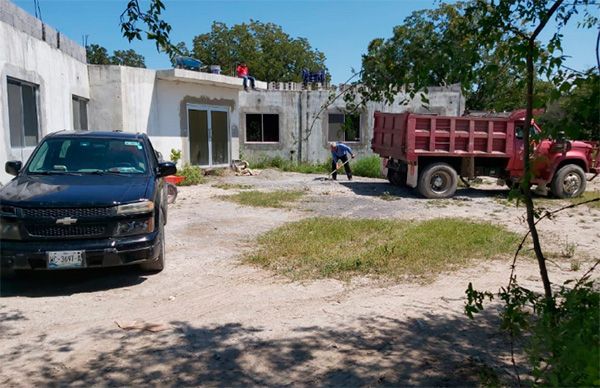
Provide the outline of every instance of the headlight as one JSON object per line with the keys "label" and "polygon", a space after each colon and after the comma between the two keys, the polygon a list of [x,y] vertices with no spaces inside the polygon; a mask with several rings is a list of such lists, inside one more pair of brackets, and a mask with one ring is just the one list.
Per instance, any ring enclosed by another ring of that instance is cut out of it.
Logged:
{"label": "headlight", "polygon": [[19,225],[16,223],[9,222],[5,222],[3,221],[0,225],[0,239],[5,240],[20,240],[21,238],[19,230]]}
{"label": "headlight", "polygon": [[138,202],[127,204],[117,206],[117,215],[121,215],[142,214],[152,212],[154,209],[154,203],[151,201],[141,201],[143,202]]}
{"label": "headlight", "polygon": [[122,221],[118,222],[117,227],[116,236],[126,236],[140,234],[144,234],[149,233],[154,231],[154,218],[150,216],[150,218],[142,220],[134,220]]}
{"label": "headlight", "polygon": [[16,208],[11,206],[3,205],[1,205],[0,208],[0,215],[3,216],[16,216]]}

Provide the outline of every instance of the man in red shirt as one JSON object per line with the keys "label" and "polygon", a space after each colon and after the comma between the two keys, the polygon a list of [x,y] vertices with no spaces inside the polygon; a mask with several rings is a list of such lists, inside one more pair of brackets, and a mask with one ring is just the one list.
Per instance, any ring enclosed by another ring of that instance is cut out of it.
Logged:
{"label": "man in red shirt", "polygon": [[243,82],[244,90],[248,91],[247,82],[250,79],[250,83],[253,90],[255,89],[255,78],[249,75],[249,70],[244,61],[237,66],[237,76],[241,78],[243,78]]}

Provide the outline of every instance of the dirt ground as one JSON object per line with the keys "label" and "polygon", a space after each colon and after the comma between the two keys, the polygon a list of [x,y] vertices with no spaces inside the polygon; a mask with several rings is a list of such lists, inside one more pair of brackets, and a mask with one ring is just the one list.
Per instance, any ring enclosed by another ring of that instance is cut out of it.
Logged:
{"label": "dirt ground", "polygon": [[[506,379],[512,373],[507,338],[499,332],[497,312],[494,305],[472,322],[463,315],[464,292],[470,280],[481,290],[496,291],[508,281],[510,259],[485,262],[457,272],[441,274],[432,284],[400,283],[360,278],[348,283],[332,280],[292,282],[261,269],[239,264],[239,256],[253,248],[255,237],[286,222],[314,216],[388,218],[417,220],[453,216],[496,222],[521,233],[527,229],[520,219],[524,209],[503,205],[507,191],[490,184],[458,191],[456,199],[436,201],[419,198],[410,190],[396,188],[379,179],[358,178],[354,181],[322,181],[319,175],[306,175],[266,170],[254,177],[214,177],[206,184],[181,189],[176,203],[170,207],[167,233],[167,268],[158,275],[145,275],[134,268],[36,273],[1,282],[0,293],[0,386],[67,385],[205,385],[216,386],[265,385],[433,385],[453,386],[476,385],[488,369]],[[586,271],[586,264],[600,255],[600,210],[582,206],[539,225],[547,249],[558,252],[573,248],[581,269],[572,271],[573,259],[557,258],[550,264],[551,280],[557,285]],[[215,197],[237,192],[211,186],[218,182],[251,185],[259,190],[302,189],[308,194],[292,209],[247,208]],[[520,259],[517,270],[520,283],[541,290],[537,267],[532,259]],[[118,328],[135,320],[139,324],[158,325],[159,332]],[[589,189],[600,189],[600,178]]]}

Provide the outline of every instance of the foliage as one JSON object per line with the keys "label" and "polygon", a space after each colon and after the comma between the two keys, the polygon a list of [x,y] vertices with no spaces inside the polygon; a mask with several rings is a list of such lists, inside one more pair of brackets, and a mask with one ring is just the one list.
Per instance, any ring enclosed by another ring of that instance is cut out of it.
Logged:
{"label": "foliage", "polygon": [[190,57],[193,55],[192,54],[185,42],[181,41],[174,46],[174,51],[170,58],[171,63],[174,67],[176,64],[176,58],[177,56]]}
{"label": "foliage", "polygon": [[254,190],[250,191],[245,191],[232,195],[220,197],[220,198],[238,203],[245,206],[263,207],[282,208],[288,207],[290,203],[298,200],[306,193],[303,191],[294,191],[282,190],[270,192],[264,192]]}
{"label": "foliage", "polygon": [[294,279],[319,278],[327,277],[345,279],[355,275],[375,275],[397,279],[409,276],[425,280],[442,272],[466,266],[474,259],[488,259],[508,254],[511,246],[517,239],[517,235],[499,226],[460,219],[437,219],[421,222],[373,219],[353,219],[320,217],[303,220],[285,225],[269,232],[259,238],[259,248],[247,256],[246,261],[267,268]]}
{"label": "foliage", "polygon": [[120,18],[121,31],[124,37],[130,41],[142,39],[142,34],[144,34],[146,39],[154,41],[158,51],[165,51],[171,58],[176,52],[176,50],[170,41],[169,35],[172,28],[169,23],[162,19],[162,11],[166,8],[161,0],[149,0],[149,7],[145,10],[141,7],[138,0],[129,0]]}
{"label": "foliage", "polygon": [[[309,163],[305,162],[299,163],[278,157],[269,158],[263,157],[251,162],[251,168],[261,169],[270,168],[276,168],[286,172],[311,173],[321,174],[324,173],[330,173],[332,162],[331,158],[324,162],[320,163]],[[373,177],[376,178],[381,177],[380,166],[380,159],[376,156],[371,156],[358,159],[357,161],[352,163],[352,171],[355,176]]]}
{"label": "foliage", "polygon": [[187,164],[177,171],[177,176],[183,176],[185,179],[178,185],[182,186],[186,186],[195,185],[199,184],[204,183],[205,180],[203,172],[201,168],[197,166],[194,166]]}
{"label": "foliage", "polygon": [[[478,17],[466,18],[465,13],[471,2],[458,2],[453,4],[441,3],[438,8],[416,11],[406,18],[402,24],[395,27],[391,38],[385,40],[380,38],[371,41],[362,62],[363,72],[361,82],[365,87],[359,89],[365,98],[372,100],[384,100],[390,102],[395,99],[398,92],[406,91],[411,98],[430,86],[460,84],[466,97],[466,110],[493,110],[498,111],[513,110],[524,106],[525,87],[523,64],[506,55],[510,43],[503,38],[497,40],[497,45],[491,50],[479,42],[476,32],[479,27]],[[544,97],[540,96],[538,105],[543,105]],[[478,15],[486,12],[482,9],[477,9]]]}
{"label": "foliage", "polygon": [[86,51],[87,61],[89,64],[106,65],[110,65],[110,58],[106,49],[106,48],[96,44],[91,44],[86,47]]}
{"label": "foliage", "polygon": [[244,62],[248,65],[251,74],[258,79],[266,81],[290,81],[301,82],[301,69],[318,70],[326,70],[325,61],[325,55],[321,52],[312,48],[307,39],[290,37],[279,25],[252,20],[248,23],[237,24],[230,27],[220,22],[213,22],[210,32],[196,36],[193,41],[193,56],[206,64],[220,64],[223,73],[234,75],[237,64]]}
{"label": "foliage", "polygon": [[170,154],[170,161],[176,164],[178,163],[178,162],[181,158],[182,154],[181,150],[173,149],[171,149]]}
{"label": "foliage", "polygon": [[378,156],[374,155],[374,156],[363,157],[352,163],[352,171],[354,175],[359,176],[377,178],[382,178],[381,171],[381,161]]}
{"label": "foliage", "polygon": [[136,53],[132,48],[128,50],[115,50],[113,54],[110,59],[111,64],[118,65],[136,67],[141,68],[145,68],[145,58],[141,55]]}
{"label": "foliage", "polygon": [[252,168],[260,169],[271,168],[276,168],[288,172],[311,173],[328,173],[332,162],[326,163],[314,164],[305,162],[299,163],[279,157],[267,158],[269,157],[262,157],[255,161],[250,162]]}
{"label": "foliage", "polygon": [[564,131],[568,138],[573,139],[581,139],[600,140],[600,75],[597,70],[591,69],[585,73],[577,76],[567,85],[573,87],[565,90],[558,100],[551,104],[544,115],[539,120],[544,130],[555,136],[560,131]]}
{"label": "foliage", "polygon": [[96,44],[91,44],[86,47],[87,62],[90,64],[105,65],[119,65],[135,67],[145,68],[145,58],[141,55],[136,53],[133,49],[125,50],[115,50],[112,56],[109,56],[106,48]]}
{"label": "foliage", "polygon": [[[542,385],[563,386],[590,386],[598,384],[598,365],[600,365],[600,331],[600,295],[586,276],[573,287],[567,287],[572,281],[567,282],[548,300],[545,295],[534,292],[518,285],[514,279],[509,287],[503,289],[496,295],[505,303],[501,313],[502,328],[514,336],[525,340],[525,350],[533,383]],[[468,301],[465,307],[466,314],[473,319],[473,314],[483,310],[483,299],[492,300],[495,296],[488,292],[475,291],[470,283],[467,292]]]}

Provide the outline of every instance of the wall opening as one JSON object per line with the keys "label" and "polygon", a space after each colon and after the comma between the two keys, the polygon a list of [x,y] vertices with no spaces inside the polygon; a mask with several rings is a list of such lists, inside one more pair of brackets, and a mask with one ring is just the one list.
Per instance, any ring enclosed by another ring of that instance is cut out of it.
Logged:
{"label": "wall opening", "polygon": [[11,78],[7,78],[10,138],[10,143],[12,148],[17,148],[32,147],[36,146],[39,140],[38,96],[39,89],[38,85]]}
{"label": "wall opening", "polygon": [[358,114],[348,115],[340,113],[330,113],[328,116],[328,141],[356,142],[360,142],[360,115]]}
{"label": "wall opening", "polygon": [[279,143],[279,114],[246,114],[246,133],[245,142],[262,142]]}

